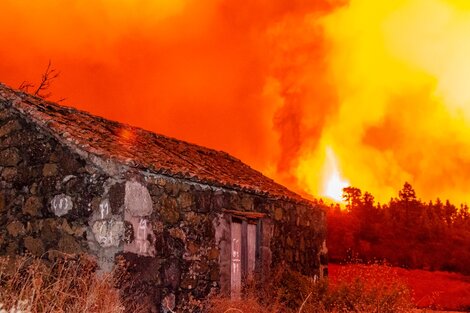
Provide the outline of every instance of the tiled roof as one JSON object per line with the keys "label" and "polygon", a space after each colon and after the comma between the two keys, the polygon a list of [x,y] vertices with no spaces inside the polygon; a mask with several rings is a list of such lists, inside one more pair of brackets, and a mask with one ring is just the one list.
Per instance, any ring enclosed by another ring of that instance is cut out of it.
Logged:
{"label": "tiled roof", "polygon": [[111,160],[131,167],[150,172],[210,185],[277,197],[286,198],[297,201],[306,201],[298,195],[235,158],[224,152],[211,149],[168,137],[138,128],[92,115],[86,112],[62,106],[22,92],[16,91],[0,83],[0,101],[8,101],[14,109],[31,121],[51,132],[57,138],[66,140],[74,145],[80,150],[106,160]]}

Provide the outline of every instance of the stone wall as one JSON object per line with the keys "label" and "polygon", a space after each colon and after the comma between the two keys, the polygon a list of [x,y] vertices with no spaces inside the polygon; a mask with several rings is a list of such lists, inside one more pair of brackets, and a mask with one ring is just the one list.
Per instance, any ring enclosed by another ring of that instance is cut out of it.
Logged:
{"label": "stone wall", "polygon": [[0,230],[0,252],[4,254],[21,254],[28,251],[34,255],[54,258],[58,252],[44,253],[50,250],[56,250],[68,253],[77,253],[88,249],[86,230],[87,222],[93,210],[94,199],[103,193],[103,186],[107,176],[78,157],[50,136],[46,135],[34,125],[26,122],[0,103],[0,222],[2,226]]}
{"label": "stone wall", "polygon": [[257,268],[264,280],[269,274],[269,269],[278,266],[287,266],[306,275],[321,277],[320,260],[326,268],[326,252],[323,247],[326,234],[325,215],[324,210],[307,205],[298,204],[285,200],[275,200],[243,192],[210,187],[157,175],[145,174],[140,179],[149,190],[154,209],[148,220],[152,226],[155,249],[155,256],[140,256],[125,249],[124,255],[133,265],[133,276],[139,279],[127,292],[146,298],[155,305],[155,311],[159,305],[164,308],[166,303],[170,303],[169,308],[173,310],[175,299],[177,311],[196,312],[208,295],[221,292],[229,293],[230,286],[230,218],[233,210],[240,214],[251,212],[263,213],[260,243],[260,259]]}
{"label": "stone wall", "polygon": [[148,189],[154,209],[151,214],[144,219],[139,220],[151,226],[147,235],[154,249],[151,254],[136,251],[132,246],[132,242],[124,247],[123,255],[131,264],[129,271],[134,279],[131,285],[124,291],[128,294],[134,294],[145,301],[155,310],[162,309],[165,313],[165,308],[173,309],[177,307],[179,311],[195,311],[202,306],[202,302],[210,293],[218,291],[219,271],[218,261],[219,255],[219,250],[215,242],[215,235],[212,222],[216,217],[216,211],[211,206],[214,193],[211,187],[181,181],[166,177],[148,174],[132,178],[141,181],[141,185]]}
{"label": "stone wall", "polygon": [[327,265],[325,245],[326,235],[326,216],[324,210],[310,206],[280,201],[276,202],[272,202],[274,226],[273,242],[271,246],[273,254],[273,263],[278,264],[283,262],[291,268],[305,275],[321,277],[327,272],[320,272],[320,265],[325,266]]}
{"label": "stone wall", "polygon": [[325,226],[325,214],[321,209],[283,199],[272,199],[255,194],[210,186],[129,168],[76,149],[69,142],[63,142],[46,131],[24,120],[0,102],[0,220],[2,227],[0,231],[0,253],[14,255],[26,252],[52,259],[61,251],[67,253],[85,252],[95,256],[101,270],[111,270],[119,257],[128,262],[127,277],[120,285],[122,292],[132,295],[152,312],[196,312],[202,309],[203,301],[211,294],[222,292],[230,293],[230,255],[231,251],[230,224],[235,215],[239,218],[250,212],[258,212],[256,270],[260,279],[268,277],[270,267],[287,266],[311,276],[320,276],[321,260],[326,267]]}

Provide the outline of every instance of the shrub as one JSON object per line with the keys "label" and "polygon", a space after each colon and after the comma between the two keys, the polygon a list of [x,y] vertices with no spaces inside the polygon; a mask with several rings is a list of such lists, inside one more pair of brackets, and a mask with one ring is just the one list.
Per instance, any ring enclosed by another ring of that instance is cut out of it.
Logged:
{"label": "shrub", "polygon": [[325,300],[325,306],[331,310],[339,312],[372,312],[390,313],[409,312],[414,308],[410,289],[406,283],[400,278],[396,269],[390,266],[377,264],[367,265],[357,264],[343,267],[339,272],[337,278],[330,282],[330,287],[328,296]]}
{"label": "shrub", "polygon": [[328,312],[343,313],[353,312],[382,313],[391,313],[410,312],[413,308],[411,292],[406,283],[401,280],[393,267],[375,264],[373,265],[354,265],[343,268],[334,280],[323,279],[318,281],[290,270],[280,269],[274,272],[272,279],[268,282],[255,288],[247,288],[246,299],[242,301],[231,301],[227,299],[212,299],[209,312],[274,312],[324,313]]}

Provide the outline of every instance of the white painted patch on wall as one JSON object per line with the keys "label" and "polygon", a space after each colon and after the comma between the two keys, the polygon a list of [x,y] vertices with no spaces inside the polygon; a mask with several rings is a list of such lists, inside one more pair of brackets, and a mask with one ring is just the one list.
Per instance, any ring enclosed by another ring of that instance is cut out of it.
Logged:
{"label": "white painted patch on wall", "polygon": [[101,219],[105,219],[110,213],[110,204],[109,199],[106,198],[102,200],[99,206],[100,209],[100,213]]}
{"label": "white painted patch on wall", "polygon": [[94,223],[92,227],[92,231],[94,235],[96,240],[100,245],[100,246],[104,248],[111,247],[118,247],[124,235],[124,230],[125,230],[123,222],[112,219],[110,220],[99,220]]}
{"label": "white painted patch on wall", "polygon": [[156,237],[153,231],[151,222],[148,219],[140,217],[126,217],[126,221],[131,223],[134,231],[134,240],[131,242],[124,245],[124,251],[133,253],[144,256],[155,256],[156,251],[154,244],[156,240]]}
{"label": "white painted patch on wall", "polygon": [[153,209],[152,201],[151,197],[147,188],[138,182],[134,181],[127,181],[125,187],[125,210],[133,216],[147,216],[151,214]]}
{"label": "white painted patch on wall", "polygon": [[133,253],[144,256],[155,256],[156,250],[154,245],[156,238],[152,228],[152,225],[148,218],[152,213],[153,209],[153,203],[148,190],[145,186],[135,181],[127,181],[125,188],[125,210],[124,219],[131,224],[134,232],[134,239],[132,242],[125,244],[124,251]]}
{"label": "white painted patch on wall", "polygon": [[59,194],[61,195],[56,195],[51,201],[51,207],[52,211],[55,215],[59,217],[63,216],[69,212],[73,207],[73,202],[71,197],[64,194]]}
{"label": "white painted patch on wall", "polygon": [[147,240],[148,229],[147,227],[148,221],[145,219],[140,219],[139,224],[136,236],[136,242],[138,246],[139,252],[141,254],[145,254],[148,252],[149,246],[150,243]]}

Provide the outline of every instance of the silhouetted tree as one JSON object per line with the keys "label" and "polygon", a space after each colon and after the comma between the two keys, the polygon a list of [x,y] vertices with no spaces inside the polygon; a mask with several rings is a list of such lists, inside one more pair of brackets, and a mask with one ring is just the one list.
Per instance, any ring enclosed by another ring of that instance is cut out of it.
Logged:
{"label": "silhouetted tree", "polygon": [[360,189],[355,187],[345,187],[344,189],[343,187],[343,192],[342,196],[343,200],[348,202],[347,208],[351,211],[354,211],[354,209],[361,206],[362,204],[361,199],[362,193]]}
{"label": "silhouetted tree", "polygon": [[402,190],[399,191],[399,199],[404,202],[408,202],[415,201],[416,199],[416,195],[415,191],[411,185],[407,182],[406,181],[402,189]]}
{"label": "silhouetted tree", "polygon": [[412,186],[407,182],[405,182],[404,186],[399,192],[399,197],[398,204],[400,208],[404,211],[404,215],[405,219],[404,224],[407,226],[411,226],[417,221],[418,221],[423,212],[423,208],[420,202],[417,200],[416,193]]}

